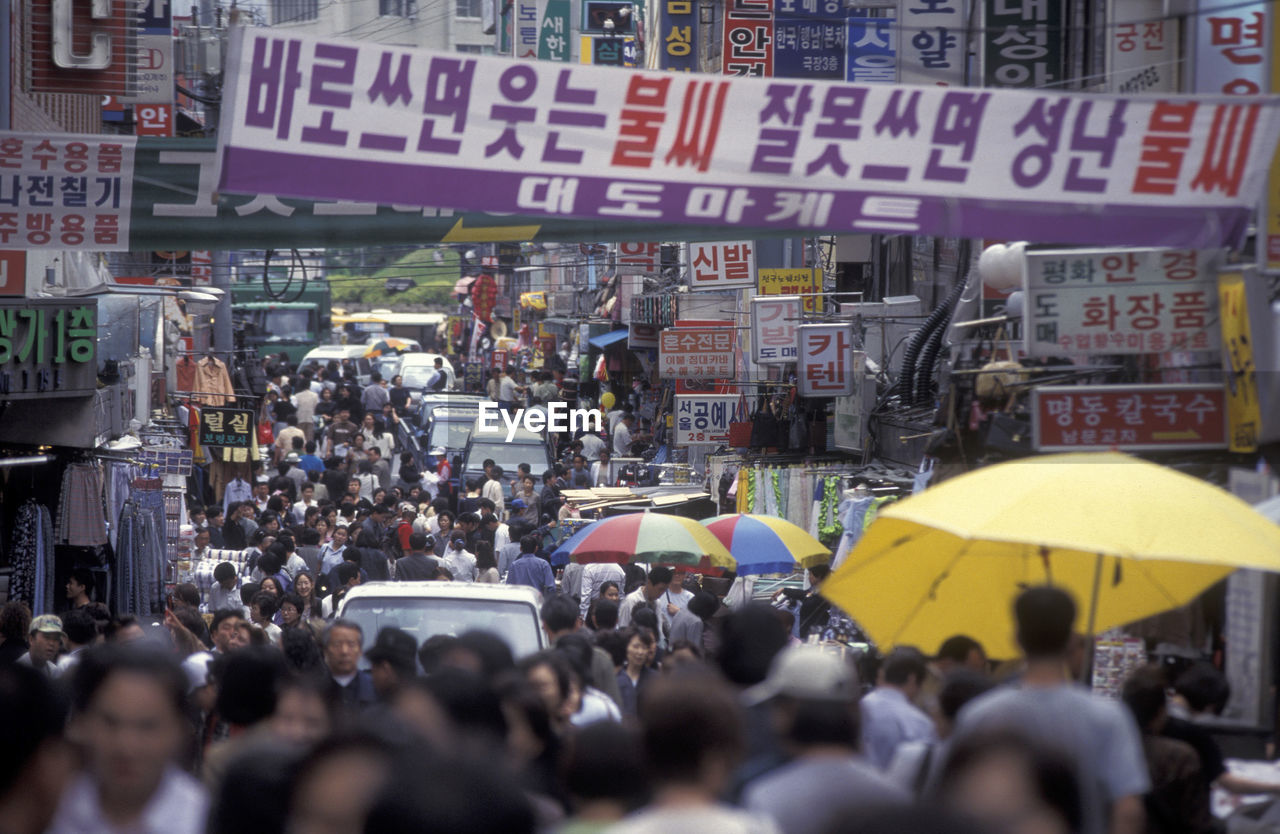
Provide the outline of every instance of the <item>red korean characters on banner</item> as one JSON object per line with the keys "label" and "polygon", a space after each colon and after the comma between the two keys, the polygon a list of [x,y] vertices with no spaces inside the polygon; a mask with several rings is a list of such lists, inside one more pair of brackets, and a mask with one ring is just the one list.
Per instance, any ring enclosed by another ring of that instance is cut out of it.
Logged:
{"label": "red korean characters on banner", "polygon": [[756,267],[754,245],[749,241],[689,243],[687,247],[689,286],[692,291],[704,291],[749,288],[754,288],[756,284]]}
{"label": "red korean characters on banner", "polygon": [[1132,386],[1042,386],[1032,390],[1033,446],[1038,451],[1141,450],[1184,450],[1225,448],[1227,444],[1227,417],[1224,388],[1220,385],[1136,385]]}
{"label": "red korean characters on banner", "polygon": [[734,379],[736,332],[730,327],[677,327],[661,331],[659,341],[659,377],[669,379]]}
{"label": "red korean characters on banner", "polygon": [[773,77],[773,0],[727,0],[725,11],[724,36],[722,59],[723,74],[735,76]]}
{"label": "red korean characters on banner", "polygon": [[1195,32],[1194,91],[1198,93],[1223,93],[1231,95],[1257,95],[1267,90],[1267,57],[1271,48],[1269,44],[1271,4],[1265,2],[1241,3],[1236,0],[1200,0],[1198,14],[1189,21]]}
{"label": "red korean characters on banner", "polygon": [[853,323],[803,325],[797,328],[798,372],[798,393],[805,397],[835,397],[852,395],[856,388],[853,331]]}

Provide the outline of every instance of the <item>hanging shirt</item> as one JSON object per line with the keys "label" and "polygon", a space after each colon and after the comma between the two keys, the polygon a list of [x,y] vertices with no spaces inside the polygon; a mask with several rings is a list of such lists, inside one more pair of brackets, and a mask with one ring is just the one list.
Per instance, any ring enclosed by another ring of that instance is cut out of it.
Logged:
{"label": "hanging shirt", "polygon": [[214,357],[206,357],[198,362],[194,382],[194,390],[200,394],[196,399],[200,403],[216,407],[235,402],[234,390],[225,363]]}
{"label": "hanging shirt", "polygon": [[229,514],[229,508],[232,503],[238,503],[250,500],[252,499],[252,488],[250,484],[242,478],[238,477],[227,483],[224,492],[224,502],[223,506],[224,514]]}
{"label": "hanging shirt", "polygon": [[176,363],[176,390],[181,391],[191,391],[195,390],[195,383],[197,371],[197,362],[189,356],[184,356]]}

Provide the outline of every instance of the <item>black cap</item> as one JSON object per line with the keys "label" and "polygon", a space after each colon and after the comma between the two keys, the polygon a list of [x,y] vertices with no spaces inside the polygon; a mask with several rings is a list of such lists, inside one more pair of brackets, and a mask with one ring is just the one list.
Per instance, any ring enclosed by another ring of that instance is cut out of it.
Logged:
{"label": "black cap", "polygon": [[416,640],[405,631],[394,627],[385,627],[379,631],[374,645],[364,653],[367,659],[372,663],[387,661],[401,673],[413,676],[416,670],[416,655],[418,647]]}

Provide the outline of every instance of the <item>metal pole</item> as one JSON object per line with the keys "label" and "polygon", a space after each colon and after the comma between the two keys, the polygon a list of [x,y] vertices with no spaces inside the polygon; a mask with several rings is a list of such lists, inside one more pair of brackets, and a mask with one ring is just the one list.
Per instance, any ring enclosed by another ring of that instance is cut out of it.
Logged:
{"label": "metal pole", "polygon": [[212,266],[211,285],[224,291],[216,307],[212,324],[212,349],[220,354],[230,369],[234,348],[230,251],[216,251],[211,253]]}

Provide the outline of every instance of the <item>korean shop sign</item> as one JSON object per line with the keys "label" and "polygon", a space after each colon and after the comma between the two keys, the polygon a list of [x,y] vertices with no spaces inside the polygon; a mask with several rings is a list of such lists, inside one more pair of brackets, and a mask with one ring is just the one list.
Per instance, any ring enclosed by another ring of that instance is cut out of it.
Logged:
{"label": "korean shop sign", "polygon": [[689,276],[688,284],[691,291],[702,291],[736,289],[756,286],[754,242],[748,241],[689,243],[686,249]]}
{"label": "korean shop sign", "polygon": [[721,445],[728,442],[729,423],[733,420],[735,408],[740,400],[739,395],[676,395],[675,442],[677,446],[706,445]]}
{"label": "korean shop sign", "polygon": [[[591,65],[533,62],[316,38],[275,28],[235,28],[226,76],[219,193],[267,193],[307,199],[364,201],[388,205],[447,204],[455,209],[596,220],[732,228],[725,237],[745,239],[742,229],[829,230],[1037,240],[1051,227],[1055,239],[1073,244],[1209,247],[1242,240],[1257,204],[1280,132],[1280,98],[1133,97],[1067,93],[1057,89],[983,89],[865,84],[805,79],[757,79],[637,70],[626,74]],[[1012,32],[1028,43],[1001,45],[1010,62],[1002,83],[1029,69],[1042,30]],[[734,0],[733,9],[751,9],[753,26],[769,31],[771,3]]]}
{"label": "korean shop sign", "polygon": [[207,407],[203,407],[201,411],[199,442],[203,446],[212,446],[250,449],[253,440],[254,424],[252,411],[248,410]]}
{"label": "korean shop sign", "polygon": [[821,324],[803,325],[798,328],[798,393],[805,397],[835,397],[852,395],[856,391],[858,365],[854,357],[852,323],[839,324]]}
{"label": "korean shop sign", "polygon": [[1033,446],[1038,451],[1173,450],[1218,449],[1227,447],[1227,410],[1223,385],[1150,385],[1100,386],[1042,386],[1032,390]]}
{"label": "korean shop sign", "polygon": [[800,295],[803,299],[803,305],[806,312],[817,313],[821,303],[821,288],[818,270],[813,268],[760,268],[758,272],[758,294],[767,296],[784,295]]}
{"label": "korean shop sign", "polygon": [[1025,327],[1028,353],[1033,357],[1072,354],[1131,354],[1160,353],[1171,350],[1217,350],[1220,344],[1216,277],[1208,262],[1212,253],[1190,250],[1156,249],[1123,250],[1047,250],[1026,253],[1027,322]]}
{"label": "korean shop sign", "polygon": [[0,303],[0,401],[26,398],[85,396],[95,393],[97,378],[96,346],[97,338],[97,299],[61,300],[28,299]]}
{"label": "korean shop sign", "polygon": [[783,296],[757,296],[751,300],[751,332],[753,361],[757,364],[781,364],[797,362],[797,329],[801,323],[801,300],[798,295]]}
{"label": "korean shop sign", "polygon": [[664,329],[659,335],[659,377],[666,379],[700,379],[730,380],[734,379],[736,332],[732,327],[680,327]]}

